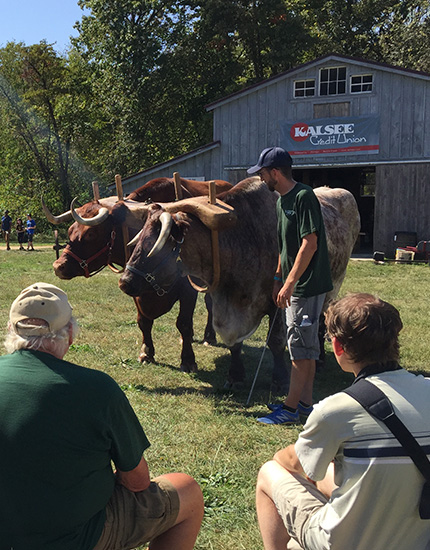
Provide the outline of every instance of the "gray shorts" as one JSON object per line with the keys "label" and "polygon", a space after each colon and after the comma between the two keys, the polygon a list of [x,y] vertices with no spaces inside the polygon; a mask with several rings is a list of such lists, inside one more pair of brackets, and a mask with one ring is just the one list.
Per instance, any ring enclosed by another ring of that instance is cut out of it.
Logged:
{"label": "gray shorts", "polygon": [[111,498],[106,508],[106,519],[103,532],[94,550],[124,550],[137,547],[152,540],[169,529],[174,525],[179,512],[179,496],[173,485],[167,479],[158,479],[157,483],[153,480],[147,490],[135,493],[128,490],[123,485],[117,485]]}
{"label": "gray shorts", "polygon": [[327,503],[327,498],[317,489],[313,483],[301,476],[291,474],[274,486],[272,490],[273,499],[279,514],[289,534],[292,538],[296,542],[288,545],[288,549],[306,548],[306,531],[307,523],[313,515]]}
{"label": "gray shorts", "polygon": [[[320,353],[320,347],[318,335],[319,319],[325,299],[325,294],[321,294],[313,297],[291,297],[291,305],[286,308],[287,338],[289,352],[292,360],[309,359],[318,360]],[[311,324],[307,326],[302,326],[303,316],[307,314]]]}

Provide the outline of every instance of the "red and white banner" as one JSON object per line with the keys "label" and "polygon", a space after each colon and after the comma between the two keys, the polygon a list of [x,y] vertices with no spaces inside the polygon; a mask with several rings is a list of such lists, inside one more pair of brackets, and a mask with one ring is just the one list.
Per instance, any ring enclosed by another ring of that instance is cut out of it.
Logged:
{"label": "red and white banner", "polygon": [[291,156],[346,154],[379,154],[379,115],[361,117],[343,117],[315,119],[305,121],[281,122],[281,135],[280,146],[287,150]]}

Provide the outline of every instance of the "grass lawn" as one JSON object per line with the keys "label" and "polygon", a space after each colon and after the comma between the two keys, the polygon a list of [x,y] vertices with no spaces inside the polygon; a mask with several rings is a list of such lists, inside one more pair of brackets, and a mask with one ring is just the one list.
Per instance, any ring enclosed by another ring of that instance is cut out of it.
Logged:
{"label": "grass lawn", "polygon": [[[152,444],[145,454],[153,476],[172,471],[184,471],[196,478],[204,490],[206,510],[203,526],[196,545],[196,549],[231,550],[255,550],[262,547],[257,525],[254,502],[255,481],[260,465],[271,457],[277,449],[295,441],[301,427],[263,426],[256,423],[255,418],[266,412],[265,404],[271,400],[270,392],[271,355],[269,351],[265,354],[249,408],[245,406],[249,391],[266,339],[267,319],[263,321],[258,331],[244,344],[244,360],[248,375],[246,388],[238,394],[225,393],[222,389],[229,365],[228,351],[220,344],[215,347],[202,346],[205,315],[203,297],[199,297],[195,319],[195,351],[200,372],[190,375],[179,371],[180,357],[179,334],[174,326],[178,308],[155,322],[154,333],[157,364],[141,365],[136,361],[141,342],[133,300],[119,290],[117,284],[118,276],[106,270],[90,279],[79,278],[69,281],[61,281],[54,276],[51,265],[54,260],[54,251],[49,247],[32,252],[6,251],[0,246],[0,327],[5,331],[10,305],[21,289],[34,282],[43,281],[58,285],[67,292],[82,331],[66,357],[70,361],[107,372],[122,386],[132,404]],[[341,293],[360,291],[375,293],[399,308],[404,325],[401,335],[403,365],[415,372],[429,373],[430,267],[426,265],[375,264],[369,261],[351,261]],[[353,379],[338,368],[327,344],[327,366],[316,376],[315,399],[319,399],[349,385]]]}

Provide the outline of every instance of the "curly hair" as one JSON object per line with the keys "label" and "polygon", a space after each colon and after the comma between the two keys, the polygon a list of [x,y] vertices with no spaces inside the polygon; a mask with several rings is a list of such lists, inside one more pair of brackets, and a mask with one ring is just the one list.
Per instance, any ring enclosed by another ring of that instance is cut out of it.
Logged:
{"label": "curly hair", "polygon": [[398,311],[395,307],[373,295],[364,293],[355,293],[331,303],[325,315],[327,334],[331,337],[335,337],[354,362],[359,363],[385,363],[399,360],[399,342],[398,337],[403,325]]}

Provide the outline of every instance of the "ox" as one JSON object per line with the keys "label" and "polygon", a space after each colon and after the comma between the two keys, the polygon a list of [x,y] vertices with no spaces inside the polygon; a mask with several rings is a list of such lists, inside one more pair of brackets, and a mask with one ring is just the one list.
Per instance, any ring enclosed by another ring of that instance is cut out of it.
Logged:
{"label": "ox", "polygon": [[[130,235],[134,235],[141,229],[143,222],[142,218],[131,213],[136,205],[153,201],[175,201],[174,182],[172,178],[159,178],[150,181],[130,194],[124,201],[117,201],[116,196],[90,202],[77,209],[72,206],[71,210],[59,216],[53,216],[42,202],[45,214],[52,223],[56,224],[75,219],[68,231],[69,241],[60,257],[53,265],[55,274],[62,279],[71,279],[77,276],[92,276],[106,266],[116,264],[124,267],[126,262],[123,238],[123,226],[127,227]],[[137,310],[137,321],[142,334],[142,344],[138,361],[154,361],[155,350],[152,335],[152,328],[154,320],[170,311],[177,300],[180,304],[176,325],[182,337],[181,369],[187,372],[196,370],[195,356],[192,348],[193,330],[193,316],[197,294],[186,279],[179,279],[168,292],[158,287],[152,289],[149,285],[138,295],[134,297]],[[208,182],[199,182],[180,178],[183,198],[208,194]],[[205,342],[214,343],[216,339],[211,320],[210,307],[208,307],[208,321],[205,333]],[[226,191],[232,187],[228,182],[216,180],[216,193]]]}
{"label": "ox", "polygon": [[[238,352],[242,342],[256,330],[265,314],[269,315],[269,327],[268,346],[274,356],[274,366],[272,376],[272,387],[284,392],[290,382],[284,358],[286,339],[284,315],[275,315],[276,309],[272,299],[273,277],[277,264],[278,253],[277,242],[277,225],[275,204],[279,194],[270,192],[265,184],[258,178],[249,178],[239,183],[231,190],[217,197],[233,208],[237,218],[236,226],[219,233],[220,265],[220,278],[218,286],[211,293],[213,305],[213,326],[228,347]],[[209,282],[212,277],[211,236],[209,230],[191,213],[188,204],[187,213],[181,212],[181,201],[174,204],[151,205],[146,220],[128,265],[135,269],[125,270],[120,279],[120,288],[129,295],[137,295],[141,290],[143,281],[134,271],[156,272],[156,278],[160,285],[169,284],[177,278],[180,269],[187,274]],[[319,188],[315,191],[320,202],[326,229],[334,288],[326,300],[333,298],[338,292],[345,275],[347,264],[360,228],[360,221],[357,206],[352,194],[343,189]],[[232,385],[243,382],[245,375],[242,361],[232,361],[227,384]],[[172,249],[182,240],[180,254],[182,268],[172,256]],[[155,269],[162,263],[163,269]]]}

